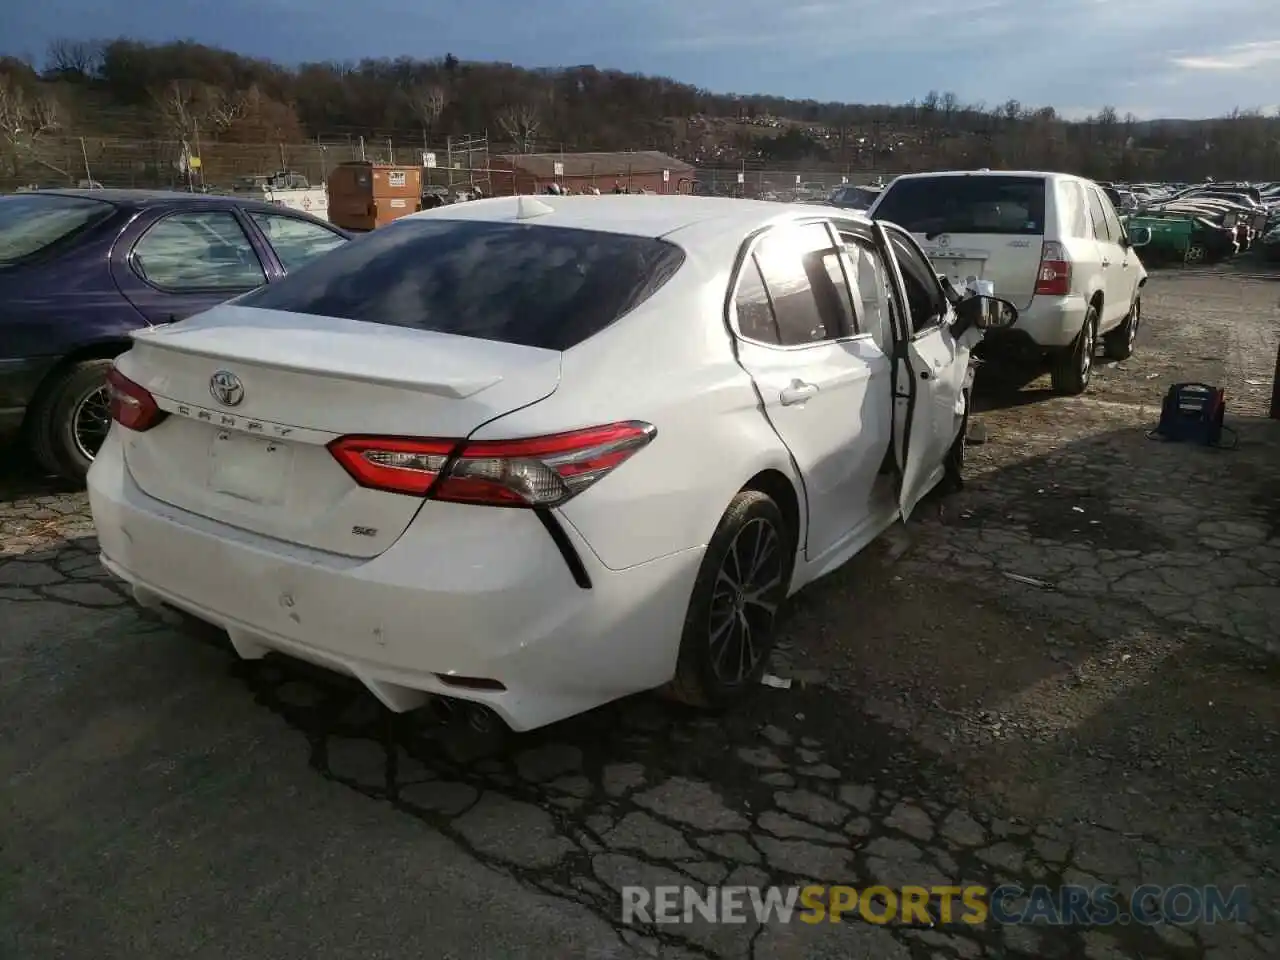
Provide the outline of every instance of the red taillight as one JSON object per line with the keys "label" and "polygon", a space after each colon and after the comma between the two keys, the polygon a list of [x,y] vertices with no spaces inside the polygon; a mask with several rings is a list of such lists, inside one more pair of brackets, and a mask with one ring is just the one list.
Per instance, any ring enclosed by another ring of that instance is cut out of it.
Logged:
{"label": "red taillight", "polygon": [[424,496],[435,482],[457,445],[458,441],[385,437],[354,437],[341,437],[329,444],[330,451],[356,482],[365,487],[418,496]]}
{"label": "red taillight", "polygon": [[111,418],[122,426],[137,432],[142,432],[150,429],[162,421],[168,415],[159,408],[153,396],[144,388],[126,377],[113,367],[108,373],[106,378],[109,397],[109,407]]}
{"label": "red taillight", "polygon": [[647,423],[629,421],[548,436],[504,441],[466,441],[365,436],[342,437],[330,443],[330,451],[358,484],[370,488],[446,501],[496,506],[547,507],[560,505],[603,477],[652,440],[656,430]]}
{"label": "red taillight", "polygon": [[1069,295],[1071,288],[1071,264],[1068,254],[1062,244],[1050,241],[1043,244],[1042,258],[1039,267],[1035,295],[1062,296]]}

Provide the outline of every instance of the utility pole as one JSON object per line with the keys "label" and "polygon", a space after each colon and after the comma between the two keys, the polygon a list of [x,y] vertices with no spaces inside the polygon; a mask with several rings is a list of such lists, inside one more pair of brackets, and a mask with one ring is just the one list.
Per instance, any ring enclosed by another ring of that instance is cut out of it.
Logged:
{"label": "utility pole", "polygon": [[87,153],[87,148],[84,137],[79,138],[82,151],[82,156],[84,164],[85,174],[89,188],[93,188],[94,183],[90,169],[89,159]]}

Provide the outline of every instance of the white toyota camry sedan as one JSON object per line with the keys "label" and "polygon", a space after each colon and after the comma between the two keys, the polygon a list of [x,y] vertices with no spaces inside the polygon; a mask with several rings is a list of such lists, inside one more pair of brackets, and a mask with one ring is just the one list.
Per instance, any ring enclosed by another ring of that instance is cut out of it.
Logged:
{"label": "white toyota camry sedan", "polygon": [[1008,303],[947,288],[909,233],[837,208],[712,198],[609,196],[498,198],[423,212],[366,235],[265,288],[179,323],[141,331],[110,374],[114,423],[87,479],[103,562],[145,606],[170,606],[223,629],[242,658],[281,652],[355,677],[392,711],[412,710],[435,698],[499,717],[515,731],[539,727],[634,692],[663,687],[688,703],[724,707],[758,684],[771,650],[779,604],[802,586],[845,562],[961,465],[972,349],[985,328],[1015,321]]}

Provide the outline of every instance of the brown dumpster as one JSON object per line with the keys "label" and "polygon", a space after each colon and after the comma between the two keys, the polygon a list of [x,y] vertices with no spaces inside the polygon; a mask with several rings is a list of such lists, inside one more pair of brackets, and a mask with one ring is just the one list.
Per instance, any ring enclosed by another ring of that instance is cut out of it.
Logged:
{"label": "brown dumpster", "polygon": [[387,224],[396,219],[421,210],[421,169],[413,166],[397,166],[361,161],[342,162],[328,177],[328,219],[337,226],[353,231],[368,231]]}

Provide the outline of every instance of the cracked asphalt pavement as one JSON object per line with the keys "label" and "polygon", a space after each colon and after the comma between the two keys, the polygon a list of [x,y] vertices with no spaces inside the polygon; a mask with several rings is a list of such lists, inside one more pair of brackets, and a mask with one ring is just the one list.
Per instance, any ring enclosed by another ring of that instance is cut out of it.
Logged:
{"label": "cracked asphalt pavement", "polygon": [[[1277,647],[1280,617],[1280,423],[1263,420],[1280,329],[1280,280],[1222,267],[1154,274],[1138,353],[1126,363],[1102,365],[1087,397],[1053,398],[1042,385],[986,384],[964,491],[923,507],[919,516],[792,602],[771,671],[791,682],[720,718],[697,715],[646,695],[534,734],[503,740],[415,715],[391,716],[351,683],[286,662],[241,663],[213,638],[138,609],[99,566],[84,494],[46,483],[11,451],[0,457],[0,956],[19,958],[250,958],[730,957],[877,960],[996,957],[1248,960],[1280,955]],[[1252,908],[1247,924],[1066,927],[693,924],[624,926],[618,892],[623,885],[806,883],[1045,885],[1247,884]],[[1164,389],[1182,379],[1225,385],[1237,450],[1209,450],[1148,440]]]}

